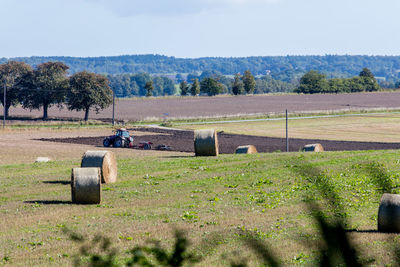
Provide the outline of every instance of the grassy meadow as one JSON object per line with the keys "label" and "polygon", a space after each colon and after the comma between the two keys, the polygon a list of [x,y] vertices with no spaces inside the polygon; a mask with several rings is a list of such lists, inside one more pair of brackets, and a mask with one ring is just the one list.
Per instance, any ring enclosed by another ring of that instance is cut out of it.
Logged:
{"label": "grassy meadow", "polygon": [[[102,186],[102,202],[98,205],[76,205],[71,203],[70,184],[71,168],[79,166],[79,160],[68,160],[43,163],[0,165],[0,198],[0,264],[15,266],[64,266],[73,265],[75,258],[87,263],[88,258],[79,255],[80,244],[72,242],[66,230],[82,235],[89,241],[98,235],[110,238],[112,247],[118,250],[117,262],[122,265],[130,255],[129,250],[150,240],[159,241],[165,248],[171,248],[174,241],[174,231],[178,229],[185,231],[190,242],[189,250],[202,257],[199,266],[228,266],[232,263],[248,262],[252,266],[260,266],[256,256],[243,241],[243,236],[250,233],[263,242],[267,243],[282,264],[287,266],[298,265],[315,266],[319,258],[318,249],[323,246],[318,228],[306,200],[317,201],[326,212],[326,218],[332,218],[338,214],[345,219],[350,241],[358,248],[360,260],[366,264],[381,266],[387,264],[395,264],[395,246],[399,240],[397,235],[377,233],[377,214],[380,197],[386,189],[396,193],[400,180],[400,152],[390,151],[333,152],[317,153],[279,153],[244,155],[221,155],[217,157],[199,158],[188,156],[118,158],[118,182]],[[326,188],[330,188],[330,194],[334,194],[337,206],[331,206]],[[382,180],[388,186],[382,189]]]}

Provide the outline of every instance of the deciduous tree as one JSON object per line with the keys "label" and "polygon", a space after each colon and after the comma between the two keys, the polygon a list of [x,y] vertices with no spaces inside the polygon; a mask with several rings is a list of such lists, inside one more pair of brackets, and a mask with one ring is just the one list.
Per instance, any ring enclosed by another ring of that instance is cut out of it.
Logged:
{"label": "deciduous tree", "polygon": [[365,91],[369,91],[369,92],[373,91],[377,91],[381,88],[380,87],[375,78],[372,72],[367,68],[363,68],[359,75],[361,78],[363,85]]}
{"label": "deciduous tree", "polygon": [[162,77],[162,78],[164,82],[164,90],[163,95],[174,95],[176,90],[174,82],[170,79],[166,77]]}
{"label": "deciduous tree", "polygon": [[182,80],[184,81],[181,81],[180,86],[181,95],[184,96],[188,94],[189,88],[189,87],[186,81]]}
{"label": "deciduous tree", "polygon": [[43,108],[43,119],[48,119],[48,108],[55,104],[61,105],[64,102],[69,86],[67,74],[68,66],[61,62],[47,62],[38,65],[31,75],[24,80],[23,85],[23,91],[21,95],[21,101],[24,108],[37,109]]}
{"label": "deciduous tree", "polygon": [[147,82],[151,81],[151,76],[147,73],[139,73],[132,76],[131,77],[131,82],[135,81],[139,89],[138,91],[138,95],[140,96],[144,96],[146,95],[146,91],[145,86]]}
{"label": "deciduous tree", "polygon": [[300,84],[298,88],[295,91],[299,93],[303,93],[307,94],[327,92],[328,88],[328,83],[326,79],[325,75],[313,70],[311,70],[302,76],[300,80]]}
{"label": "deciduous tree", "polygon": [[196,95],[200,94],[200,84],[198,79],[196,77],[193,81],[193,83],[190,88],[190,92],[192,96],[196,96]]}
{"label": "deciduous tree", "polygon": [[244,90],[244,85],[241,79],[241,75],[240,74],[236,74],[234,78],[234,80],[232,84],[232,92],[234,95],[238,95],[243,94]]}
{"label": "deciduous tree", "polygon": [[[0,65],[0,100],[4,108],[5,105],[5,117],[7,117],[9,113],[9,108],[18,104],[21,90],[21,84],[23,80],[28,74],[32,72],[31,66],[25,63],[21,62],[13,61],[8,62]],[[6,103],[4,103],[4,89],[6,89]]]}
{"label": "deciduous tree", "polygon": [[[110,87],[112,88],[114,92],[116,97],[130,97],[136,94],[138,92],[134,92],[135,88],[131,88],[131,84],[130,78],[129,74],[124,74],[120,75],[107,75],[107,79],[108,79],[110,83]],[[137,86],[135,82],[131,83],[135,84],[137,88]]]}
{"label": "deciduous tree", "polygon": [[247,70],[244,72],[243,79],[244,89],[247,94],[252,93],[254,92],[256,85],[255,79],[254,77],[249,70]]}
{"label": "deciduous tree", "polygon": [[146,82],[145,86],[146,94],[147,97],[152,96],[154,88],[153,81],[150,81]]}
{"label": "deciduous tree", "polygon": [[204,93],[206,93],[210,96],[213,96],[218,94],[222,92],[224,88],[223,88],[222,84],[221,84],[214,79],[212,78],[204,78],[200,83],[200,91]]}
{"label": "deciduous tree", "polygon": [[[159,96],[164,95],[164,81],[162,77],[153,77],[152,82],[153,80],[153,87],[152,94],[150,95]],[[147,92],[147,89],[146,90]]]}
{"label": "deciduous tree", "polygon": [[108,80],[105,76],[85,71],[76,73],[70,77],[70,91],[67,96],[67,100],[68,110],[74,110],[78,111],[85,110],[85,121],[87,121],[89,117],[89,111],[92,107],[97,113],[101,110],[108,107],[112,102],[113,93],[109,86]]}

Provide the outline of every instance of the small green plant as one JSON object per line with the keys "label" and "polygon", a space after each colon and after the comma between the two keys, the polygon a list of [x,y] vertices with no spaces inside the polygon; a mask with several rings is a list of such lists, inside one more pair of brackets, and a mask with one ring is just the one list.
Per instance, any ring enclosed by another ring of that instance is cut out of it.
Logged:
{"label": "small green plant", "polygon": [[119,237],[120,240],[132,241],[133,239],[133,238],[129,236],[125,236],[121,235]]}
{"label": "small green plant", "polygon": [[106,187],[102,188],[102,191],[114,191],[114,189],[109,187]]}
{"label": "small green plant", "polygon": [[197,212],[193,211],[185,211],[181,216],[182,220],[189,222],[197,222],[199,218],[199,215],[198,217]]}
{"label": "small green plant", "polygon": [[42,246],[43,244],[43,242],[41,241],[37,241],[39,242],[28,242],[28,243],[31,247],[35,248],[39,246]]}
{"label": "small green plant", "polygon": [[297,255],[293,257],[293,262],[296,263],[305,263],[309,257],[310,256],[303,253],[300,253],[298,254]]}
{"label": "small green plant", "polygon": [[238,184],[225,184],[225,187],[228,188],[236,188],[240,185]]}
{"label": "small green plant", "polygon": [[251,186],[255,187],[259,187],[263,185],[270,185],[274,183],[268,179],[260,178],[262,179],[260,179],[257,181],[251,184]]}
{"label": "small green plant", "polygon": [[129,217],[133,216],[132,213],[126,211],[124,212],[118,213],[114,213],[113,216],[125,217]]}
{"label": "small green plant", "polygon": [[10,262],[11,258],[9,256],[5,256],[2,258],[2,262],[5,263],[6,263]]}

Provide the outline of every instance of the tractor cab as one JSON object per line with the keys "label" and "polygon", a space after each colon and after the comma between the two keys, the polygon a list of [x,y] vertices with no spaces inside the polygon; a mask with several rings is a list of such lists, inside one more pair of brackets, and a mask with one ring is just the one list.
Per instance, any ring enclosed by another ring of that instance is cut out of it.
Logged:
{"label": "tractor cab", "polygon": [[129,138],[130,136],[128,131],[124,128],[121,128],[116,131],[116,136],[119,137],[124,137]]}

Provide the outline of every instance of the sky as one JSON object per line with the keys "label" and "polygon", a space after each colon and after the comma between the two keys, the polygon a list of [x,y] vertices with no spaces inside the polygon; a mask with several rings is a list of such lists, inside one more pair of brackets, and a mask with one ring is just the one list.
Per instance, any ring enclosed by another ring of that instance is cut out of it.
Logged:
{"label": "sky", "polygon": [[213,57],[235,57],[291,55],[400,55],[400,15],[400,0],[394,0],[155,0],[0,0],[0,57],[51,56],[72,56],[87,57],[144,54],[157,54],[184,58]]}

